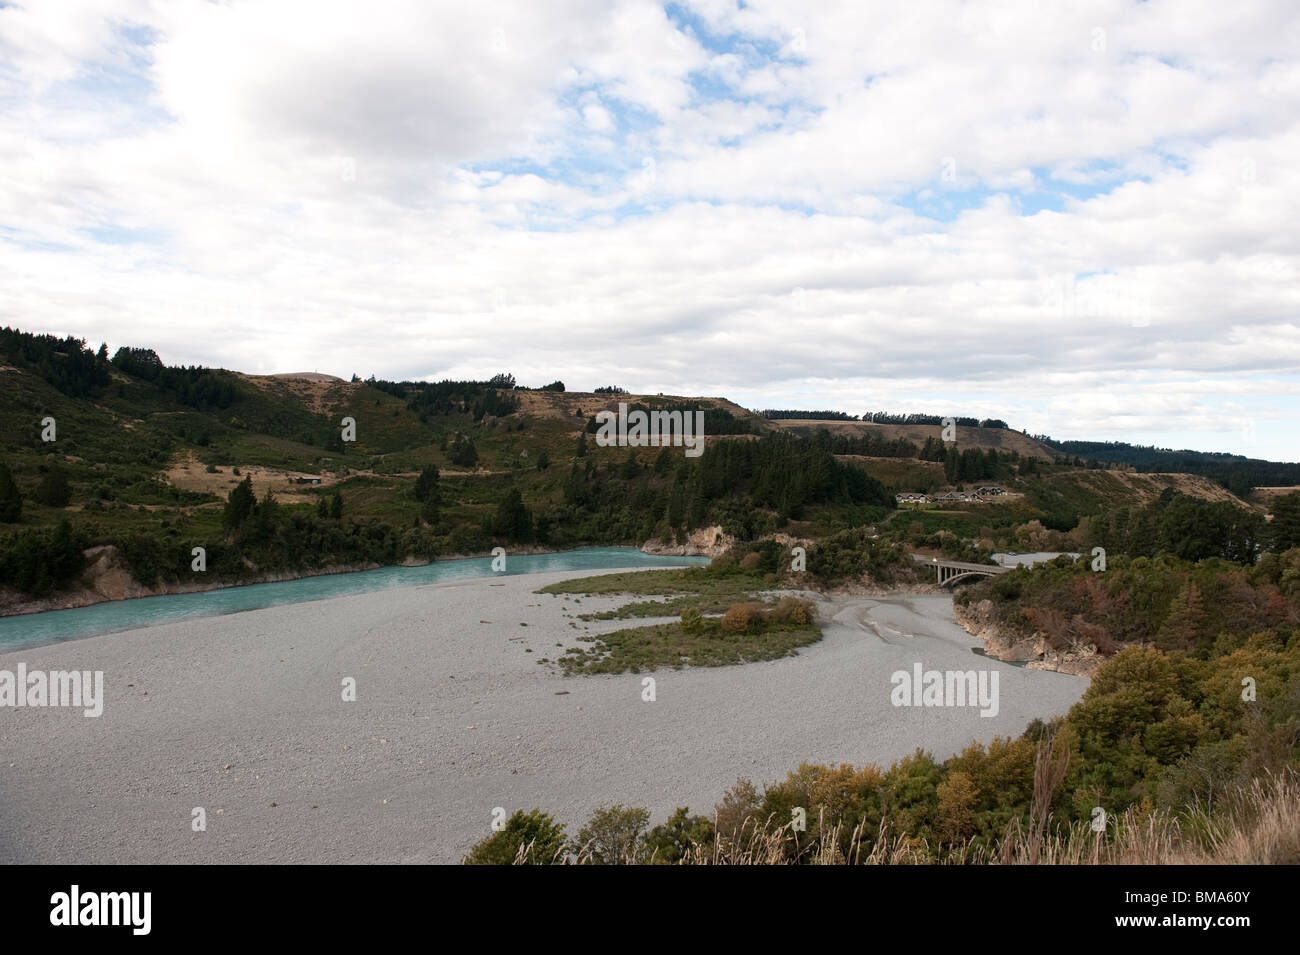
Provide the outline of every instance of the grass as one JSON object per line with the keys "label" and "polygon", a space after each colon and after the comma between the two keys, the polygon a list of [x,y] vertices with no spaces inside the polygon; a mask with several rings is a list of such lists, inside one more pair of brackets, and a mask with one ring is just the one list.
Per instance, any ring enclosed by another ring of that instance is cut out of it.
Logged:
{"label": "grass", "polygon": [[592,646],[588,648],[571,647],[557,662],[565,674],[638,672],[664,667],[679,669],[686,666],[724,666],[792,656],[798,648],[821,640],[821,633],[815,624],[765,626],[755,633],[731,634],[724,631],[718,620],[705,619],[700,633],[687,633],[679,622],[630,628],[591,638]]}
{"label": "grass", "polygon": [[[689,609],[697,612],[697,622],[688,628],[680,621],[625,629],[586,639],[592,646],[571,648],[555,662],[565,674],[638,672],[662,667],[721,666],[793,656],[798,648],[822,639],[820,630],[813,621],[812,603],[787,599],[778,604],[763,604],[754,600],[767,585],[761,574],[731,569],[720,571],[713,566],[606,574],[563,581],[541,588],[537,593],[592,596],[629,594],[661,596],[669,599],[636,601],[611,610],[579,615],[582,620],[600,620],[676,616]],[[748,629],[740,634],[725,630],[721,618],[703,616],[747,607]],[[802,606],[804,616],[790,617],[795,605]]]}
{"label": "grass", "polygon": [[[1196,809],[1184,814],[1161,809],[1144,815],[1134,809],[1108,821],[1106,833],[1095,833],[1087,821],[1055,828],[1038,842],[1015,822],[992,848],[973,845],[953,847],[941,855],[932,844],[891,831],[887,818],[876,832],[855,829],[846,840],[840,827],[828,825],[797,859],[791,859],[790,843],[796,836],[790,823],[778,824],[774,818],[747,824],[730,836],[717,831],[709,842],[689,844],[678,864],[691,865],[853,864],[872,865],[934,864],[941,856],[945,864],[988,865],[1292,865],[1300,863],[1300,775],[1293,771],[1256,780],[1231,796],[1212,814]],[[546,863],[580,864],[594,860],[581,854],[541,860]],[[515,862],[527,862],[530,846],[523,846]],[[642,855],[623,859],[628,864],[651,861]]]}
{"label": "grass", "polygon": [[687,607],[695,607],[703,613],[722,613],[729,607],[731,602],[726,597],[710,597],[678,596],[662,600],[636,601],[608,611],[581,614],[577,618],[586,621],[641,618],[667,616],[679,616]]}

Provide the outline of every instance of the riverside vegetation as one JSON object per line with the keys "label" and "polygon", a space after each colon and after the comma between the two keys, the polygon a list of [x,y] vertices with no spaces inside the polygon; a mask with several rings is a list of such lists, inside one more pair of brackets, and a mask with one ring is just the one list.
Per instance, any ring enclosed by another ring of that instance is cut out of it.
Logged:
{"label": "riverside vegetation", "polygon": [[[486,552],[496,545],[518,548],[681,542],[709,527],[727,539],[750,543],[782,533],[841,551],[831,576],[862,566],[869,572],[904,573],[892,558],[862,542],[877,539],[966,559],[984,559],[997,547],[1063,548],[1095,527],[1124,525],[1159,493],[1189,490],[1185,524],[1195,527],[1203,509],[1217,503],[1211,527],[1261,516],[1206,479],[1106,471],[990,421],[960,432],[960,438],[1007,444],[944,449],[936,426],[920,443],[865,434],[851,437],[755,414],[717,399],[635,398],[634,407],[705,411],[709,441],[701,458],[686,459],[679,449],[599,447],[592,436],[597,413],[630,398],[611,385],[598,394],[566,394],[560,381],[529,391],[505,374],[483,381],[397,382],[261,378],[194,366],[168,366],[148,348],[90,349],[83,340],[4,329],[0,333],[0,539],[0,602],[14,604],[86,588],[87,550],[104,546],[141,587],[211,586],[339,567],[371,566]],[[892,495],[966,480],[997,481],[1011,491],[1002,502],[898,512]],[[1209,543],[1231,560],[1249,534]],[[1265,473],[1300,484],[1300,466],[1280,465]],[[193,569],[192,549],[206,548],[206,570]],[[56,441],[41,440],[46,417],[57,423]],[[355,421],[355,441],[343,441],[342,419]],[[1148,526],[1137,521],[1132,546],[1140,547]],[[295,476],[320,480],[320,485],[298,485]]]}
{"label": "riverside vegetation", "polygon": [[[1152,557],[1119,554],[1103,574],[1067,557],[972,584],[956,595],[959,604],[985,603],[1003,626],[1043,632],[1055,647],[1087,645],[1104,658],[1082,700],[1059,720],[1033,722],[1020,737],[978,744],[941,763],[922,750],[887,767],[803,765],[761,789],[744,778],[722,796],[709,817],[681,808],[664,824],[650,829],[645,809],[606,806],[572,839],[540,808],[478,844],[466,862],[957,863],[1300,862],[1300,547],[1266,551],[1257,562],[1210,556],[1195,562],[1174,556],[1156,534]],[[902,569],[898,547],[848,536],[809,552],[809,568],[833,578],[866,565]],[[763,584],[790,583],[796,575],[778,573],[770,541],[739,546],[716,566],[769,565]],[[626,582],[593,578],[592,592],[619,591]],[[1092,827],[1100,809],[1110,821],[1100,836]],[[702,602],[727,598],[699,587]],[[801,808],[807,825],[797,829],[791,815]],[[688,571],[702,581],[722,571]],[[622,615],[650,612],[633,603]],[[1166,543],[1177,549],[1185,540],[1174,534]],[[582,580],[559,588],[574,592]]]}
{"label": "riverside vegetation", "polygon": [[[956,599],[960,604],[986,603],[1004,626],[1044,631],[1055,646],[1087,644],[1105,658],[1080,702],[1059,720],[1033,722],[1020,737],[975,744],[942,763],[921,750],[887,767],[803,765],[761,789],[744,778],[722,796],[710,817],[679,809],[667,823],[650,829],[646,810],[619,806],[602,809],[572,841],[549,815],[537,809],[477,846],[466,862],[939,863],[1300,862],[1300,547],[1266,552],[1257,563],[1182,559],[1157,547],[1155,557],[1120,555],[1103,574],[1067,557],[964,587]],[[896,566],[897,549],[871,541],[863,561]],[[720,564],[738,567],[764,550],[761,543],[740,548]],[[832,575],[846,566],[842,540],[820,569]],[[1091,828],[1099,809],[1110,820],[1102,836]],[[796,828],[791,814],[804,809],[806,828]],[[623,586],[611,580],[596,592]],[[808,569],[819,566],[812,550]]]}
{"label": "riverside vegetation", "polygon": [[767,584],[762,576],[731,561],[715,560],[709,567],[603,575],[555,583],[537,592],[570,595],[618,594],[663,595],[669,599],[633,602],[611,611],[578,615],[585,620],[680,616],[675,622],[624,629],[594,637],[579,637],[592,645],[587,648],[571,647],[555,662],[565,674],[638,672],[658,667],[715,666],[781,658],[821,638],[812,601],[787,596],[775,601],[758,599]]}

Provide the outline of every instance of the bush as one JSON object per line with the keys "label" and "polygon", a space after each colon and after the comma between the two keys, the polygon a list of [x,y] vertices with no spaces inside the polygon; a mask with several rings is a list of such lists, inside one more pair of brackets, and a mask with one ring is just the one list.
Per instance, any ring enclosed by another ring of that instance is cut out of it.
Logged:
{"label": "bush", "polygon": [[753,605],[748,603],[738,603],[731,606],[724,614],[721,621],[721,626],[724,632],[737,635],[749,632],[756,621],[756,616]]}
{"label": "bush", "polygon": [[777,623],[799,626],[805,626],[811,623],[815,616],[815,606],[812,601],[791,597],[784,597],[779,602],[768,614],[770,620]]}
{"label": "bush", "polygon": [[690,816],[688,807],[678,807],[665,824],[653,828],[644,838],[644,860],[651,864],[678,864],[691,848],[697,846],[708,846],[714,840],[714,827],[709,819],[700,815]]}
{"label": "bush", "polygon": [[650,817],[648,809],[618,805],[599,808],[580,831],[572,848],[584,863],[601,865],[638,864],[642,862],[645,854],[644,840]]}
{"label": "bush", "polygon": [[536,808],[526,812],[518,810],[507,821],[503,829],[494,833],[477,844],[461,861],[466,865],[508,865],[515,864],[538,865],[554,864],[565,848],[565,826],[556,823],[550,815]]}
{"label": "bush", "polygon": [[681,628],[684,633],[691,634],[700,634],[705,628],[705,623],[701,611],[696,607],[686,607],[681,614]]}
{"label": "bush", "polygon": [[473,441],[464,435],[459,433],[449,446],[447,452],[449,460],[454,464],[463,467],[472,467],[478,462],[478,453]]}
{"label": "bush", "polygon": [[83,533],[73,531],[66,517],[52,530],[25,529],[5,538],[0,538],[0,579],[29,595],[37,597],[71,582],[80,572],[84,563],[82,551],[86,544]]}

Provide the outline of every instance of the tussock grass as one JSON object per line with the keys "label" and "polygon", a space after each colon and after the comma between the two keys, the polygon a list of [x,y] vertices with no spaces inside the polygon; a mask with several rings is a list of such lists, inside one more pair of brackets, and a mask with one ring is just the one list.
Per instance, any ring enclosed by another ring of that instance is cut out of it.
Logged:
{"label": "tussock grass", "polygon": [[[891,832],[887,819],[869,834],[856,827],[846,841],[838,825],[818,825],[819,836],[794,855],[790,846],[799,836],[790,823],[780,824],[772,817],[762,821],[748,820],[731,836],[716,832],[710,843],[689,845],[678,865],[775,865],[796,863],[822,865],[916,865],[939,864],[976,865],[1239,865],[1300,863],[1300,773],[1292,771],[1256,780],[1231,794],[1210,813],[1198,808],[1179,814],[1165,810],[1145,811],[1135,807],[1108,820],[1104,833],[1094,832],[1087,821],[1053,827],[1049,819],[1041,836],[1014,820],[999,843],[991,848],[970,843],[959,846],[940,846]],[[544,862],[579,864],[593,861],[580,850]],[[527,846],[520,849],[515,861],[528,861]],[[625,862],[656,861],[639,855],[626,858]]]}

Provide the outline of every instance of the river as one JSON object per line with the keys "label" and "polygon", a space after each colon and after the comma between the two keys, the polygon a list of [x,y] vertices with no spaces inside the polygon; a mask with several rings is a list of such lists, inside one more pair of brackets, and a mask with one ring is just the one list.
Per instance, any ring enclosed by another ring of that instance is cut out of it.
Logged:
{"label": "river", "polygon": [[710,558],[650,555],[629,547],[599,547],[560,552],[507,557],[504,571],[493,572],[491,557],[444,560],[417,567],[395,566],[365,571],[315,576],[280,582],[254,584],[207,591],[105,602],[87,607],[5,617],[0,617],[0,651],[13,650],[193,618],[220,615],[396,588],[476,578],[557,571],[701,565],[709,563]]}

